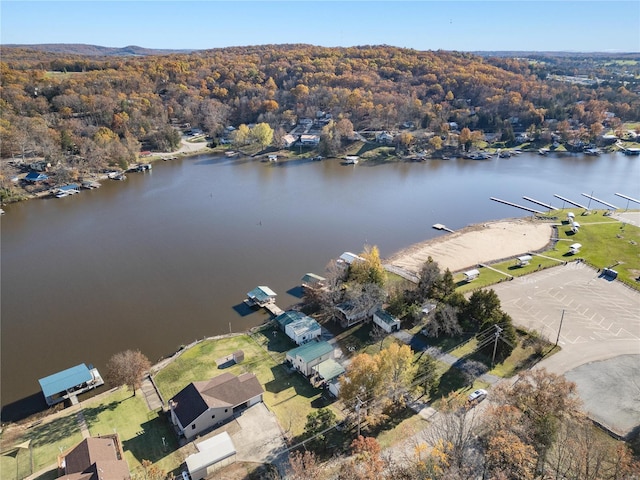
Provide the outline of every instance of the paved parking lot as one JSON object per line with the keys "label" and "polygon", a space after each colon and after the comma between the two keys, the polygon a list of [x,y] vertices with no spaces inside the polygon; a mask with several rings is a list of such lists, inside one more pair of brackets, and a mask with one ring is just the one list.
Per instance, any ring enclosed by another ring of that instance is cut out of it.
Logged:
{"label": "paved parking lot", "polygon": [[[513,319],[516,325],[536,330],[554,344],[560,330],[559,344],[563,350],[538,364],[555,373],[564,374],[578,384],[578,391],[585,405],[585,409],[596,419],[620,434],[640,416],[640,403],[631,400],[637,395],[637,388],[633,384],[633,380],[640,377],[640,364],[635,357],[640,355],[640,294],[621,283],[600,277],[597,271],[581,263],[571,263],[504,282],[493,287],[500,299],[502,307]],[[621,360],[616,358],[624,355],[630,356],[625,363],[625,375],[612,375]],[[618,416],[619,410],[615,405],[625,405],[628,421]],[[634,405],[630,412],[627,405]],[[596,380],[604,376],[606,380]]]}

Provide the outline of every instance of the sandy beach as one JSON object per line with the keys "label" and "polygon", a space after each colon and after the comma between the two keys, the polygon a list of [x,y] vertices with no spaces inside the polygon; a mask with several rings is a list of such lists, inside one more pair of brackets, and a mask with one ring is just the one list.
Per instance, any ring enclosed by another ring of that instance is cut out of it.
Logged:
{"label": "sandy beach", "polygon": [[525,254],[530,251],[542,249],[550,242],[552,234],[552,224],[527,218],[525,219],[509,219],[468,226],[453,233],[448,233],[436,238],[416,244],[404,249],[387,259],[385,263],[412,273],[417,274],[430,255],[438,263],[442,270],[447,268],[454,272],[474,267],[479,263],[486,263],[501,259]]}

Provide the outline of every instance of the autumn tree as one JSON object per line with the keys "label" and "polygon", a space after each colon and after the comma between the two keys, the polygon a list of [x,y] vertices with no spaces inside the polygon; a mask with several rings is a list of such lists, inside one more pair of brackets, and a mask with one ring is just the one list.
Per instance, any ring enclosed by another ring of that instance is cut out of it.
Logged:
{"label": "autumn tree", "polygon": [[134,397],[136,393],[136,389],[140,388],[143,375],[151,368],[151,364],[147,357],[138,350],[127,350],[113,355],[107,363],[107,367],[106,378],[109,383],[117,386],[126,385],[132,390]]}
{"label": "autumn tree", "polygon": [[251,137],[251,133],[249,127],[245,124],[241,124],[237,129],[233,131],[232,135],[232,139],[233,143],[237,146],[241,146],[246,145],[249,141]]}
{"label": "autumn tree", "polygon": [[458,140],[460,146],[461,145],[462,146],[464,151],[469,151],[471,146],[471,132],[469,128],[465,127],[464,127],[460,132]]}
{"label": "autumn tree", "polygon": [[274,134],[274,130],[266,123],[260,123],[251,128],[251,137],[264,149],[272,143]]}
{"label": "autumn tree", "polygon": [[371,283],[382,286],[385,280],[385,271],[381,261],[379,251],[377,246],[370,246],[366,245],[363,252],[359,255],[365,260],[355,262],[350,266],[349,273],[349,280],[362,284]]}
{"label": "autumn tree", "polygon": [[413,363],[413,353],[410,347],[405,344],[392,343],[388,347],[377,354],[375,358],[377,364],[380,377],[379,383],[385,386],[385,394],[393,405],[404,405],[404,395],[408,393],[415,376],[418,366]]}
{"label": "autumn tree", "polygon": [[297,451],[289,454],[289,464],[287,468],[287,479],[292,480],[318,480],[326,478],[323,467],[318,461],[314,453],[309,451],[301,452]]}
{"label": "autumn tree", "polygon": [[360,435],[351,443],[352,457],[346,462],[342,463],[338,478],[353,480],[377,480],[385,477],[383,473],[385,465],[385,462],[381,454],[381,446],[375,438],[371,437],[364,437]]}

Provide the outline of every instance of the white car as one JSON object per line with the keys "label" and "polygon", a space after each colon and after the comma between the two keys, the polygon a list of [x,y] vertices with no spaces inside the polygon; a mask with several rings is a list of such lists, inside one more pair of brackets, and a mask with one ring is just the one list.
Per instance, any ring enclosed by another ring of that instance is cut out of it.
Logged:
{"label": "white car", "polygon": [[483,389],[478,389],[476,390],[470,394],[468,398],[469,402],[475,402],[483,400],[487,395],[487,391]]}

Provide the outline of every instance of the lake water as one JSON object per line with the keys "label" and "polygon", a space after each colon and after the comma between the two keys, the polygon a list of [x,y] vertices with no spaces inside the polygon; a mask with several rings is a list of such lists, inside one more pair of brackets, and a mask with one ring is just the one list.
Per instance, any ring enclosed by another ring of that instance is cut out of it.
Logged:
{"label": "lake water", "polygon": [[270,164],[257,161],[206,156],[154,164],[152,172],[130,174],[126,182],[104,181],[102,188],[66,198],[33,200],[5,207],[7,214],[2,217],[1,348],[3,418],[13,417],[43,403],[37,379],[85,361],[101,369],[112,354],[127,349],[139,349],[154,361],[201,337],[246,330],[268,318],[261,312],[249,313],[242,304],[246,293],[258,285],[268,285],[279,294],[277,303],[283,308],[300,300],[294,295],[304,272],[323,273],[328,262],[345,251],[361,252],[364,244],[378,245],[383,258],[411,244],[444,234],[430,227],[437,222],[454,229],[486,220],[526,216],[526,212],[488,200],[492,196],[536,208],[521,198],[525,195],[561,207],[553,193],[587,204],[584,192],[624,208],[628,203],[613,193],[640,197],[640,158],[620,155],[548,157],[524,154],[508,159],[475,160],[433,160],[422,163],[344,166],[337,160]]}

